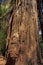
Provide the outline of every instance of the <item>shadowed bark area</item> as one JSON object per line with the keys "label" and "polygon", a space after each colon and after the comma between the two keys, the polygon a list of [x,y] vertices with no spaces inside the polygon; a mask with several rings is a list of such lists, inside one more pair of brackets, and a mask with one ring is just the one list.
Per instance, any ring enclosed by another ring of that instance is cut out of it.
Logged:
{"label": "shadowed bark area", "polygon": [[[40,48],[39,50],[40,46],[39,48],[38,37],[38,21],[37,8],[36,0],[24,0],[26,1],[22,0],[19,0],[19,4],[15,6],[17,7],[16,8],[14,7],[13,13],[11,15],[10,19],[8,32],[10,32],[8,34],[6,47],[8,48],[7,53],[7,59],[8,61],[6,65],[40,65],[38,63],[40,62],[41,64],[41,54],[39,54],[40,52]],[[39,60],[38,58],[39,56]]]}

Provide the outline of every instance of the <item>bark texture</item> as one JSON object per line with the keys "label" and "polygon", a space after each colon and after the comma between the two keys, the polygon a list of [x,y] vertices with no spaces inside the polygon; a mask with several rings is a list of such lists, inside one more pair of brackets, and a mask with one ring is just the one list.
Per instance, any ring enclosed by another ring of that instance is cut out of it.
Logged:
{"label": "bark texture", "polygon": [[37,54],[40,53],[39,51],[38,48],[39,50],[38,36],[38,22],[37,11],[37,7],[36,0],[19,0],[19,4],[15,6],[17,7],[15,8],[14,9],[10,19],[10,23],[8,33],[9,31],[7,39],[7,49],[8,47],[7,55],[8,59],[6,60],[8,60],[6,65],[38,65],[38,62],[41,62],[38,60],[38,56],[39,56],[40,60],[41,59],[40,56],[41,57],[40,54],[39,55]]}

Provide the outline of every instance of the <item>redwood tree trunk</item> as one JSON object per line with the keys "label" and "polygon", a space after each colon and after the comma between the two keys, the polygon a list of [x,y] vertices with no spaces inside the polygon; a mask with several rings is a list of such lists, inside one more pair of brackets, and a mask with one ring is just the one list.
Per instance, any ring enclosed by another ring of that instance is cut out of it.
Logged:
{"label": "redwood tree trunk", "polygon": [[[37,51],[38,53],[41,53],[39,52],[39,43],[38,43],[38,16],[37,16],[37,4],[36,4],[36,0],[25,0],[25,1],[24,0],[21,0],[21,1],[19,0],[20,1],[19,6],[17,6],[17,8],[15,10],[13,10],[13,15],[11,19],[12,19],[10,24],[11,24],[9,28],[10,31],[10,36],[8,35],[8,39],[10,37],[10,42],[9,42],[9,46],[8,46],[8,62],[7,63],[8,63],[8,65],[10,65],[11,64],[11,65],[38,65],[38,63],[39,61],[38,61],[38,55],[41,61],[41,58],[40,57],[42,56],[40,54],[37,54]],[[10,62],[10,60],[13,61],[13,63],[12,62]],[[8,44],[8,42],[7,43]],[[10,63],[10,64],[9,63]],[[12,64],[11,63],[12,63]]]}

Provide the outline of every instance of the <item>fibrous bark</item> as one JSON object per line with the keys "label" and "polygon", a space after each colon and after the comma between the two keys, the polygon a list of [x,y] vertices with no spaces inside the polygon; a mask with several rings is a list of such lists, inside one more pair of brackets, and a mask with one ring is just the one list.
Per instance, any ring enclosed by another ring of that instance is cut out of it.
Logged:
{"label": "fibrous bark", "polygon": [[[37,52],[39,52],[39,48],[38,37],[38,22],[37,11],[37,7],[36,0],[24,0],[26,1],[22,0],[21,1],[19,0],[20,2],[18,8],[16,4],[16,9],[12,11],[14,12],[12,14],[14,15],[11,15],[10,23],[8,36],[7,43],[8,48],[8,52],[7,56],[8,54],[8,58],[7,61],[8,59],[7,65],[11,65],[9,64],[14,65],[38,65],[38,61],[39,63],[38,59]],[[40,53],[39,56],[40,58]],[[41,61],[41,58],[40,59]]]}

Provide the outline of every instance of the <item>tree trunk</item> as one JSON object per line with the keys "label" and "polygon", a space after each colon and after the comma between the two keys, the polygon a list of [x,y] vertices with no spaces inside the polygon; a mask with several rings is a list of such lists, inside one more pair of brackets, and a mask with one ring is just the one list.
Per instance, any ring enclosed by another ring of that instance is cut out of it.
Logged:
{"label": "tree trunk", "polygon": [[[15,10],[13,10],[13,15],[10,21],[12,22],[10,23],[9,31],[10,31],[10,34],[8,34],[8,38],[10,38],[10,41],[6,43],[10,46],[8,46],[8,62],[7,62],[7,65],[10,65],[11,64],[11,65],[38,65],[39,60],[38,60],[38,55],[41,61],[40,55],[39,53],[41,53],[39,52],[39,43],[38,43],[38,17],[37,17],[37,5],[35,0],[25,0],[25,1],[24,0],[21,0],[21,1],[19,0],[20,1],[19,6],[16,6],[16,9]],[[13,63],[9,61],[13,61]],[[10,35],[10,36],[9,35]],[[8,43],[9,43],[9,44]],[[37,53],[38,52],[38,53]],[[10,64],[9,64],[10,63]],[[12,63],[12,64],[11,63]]]}

